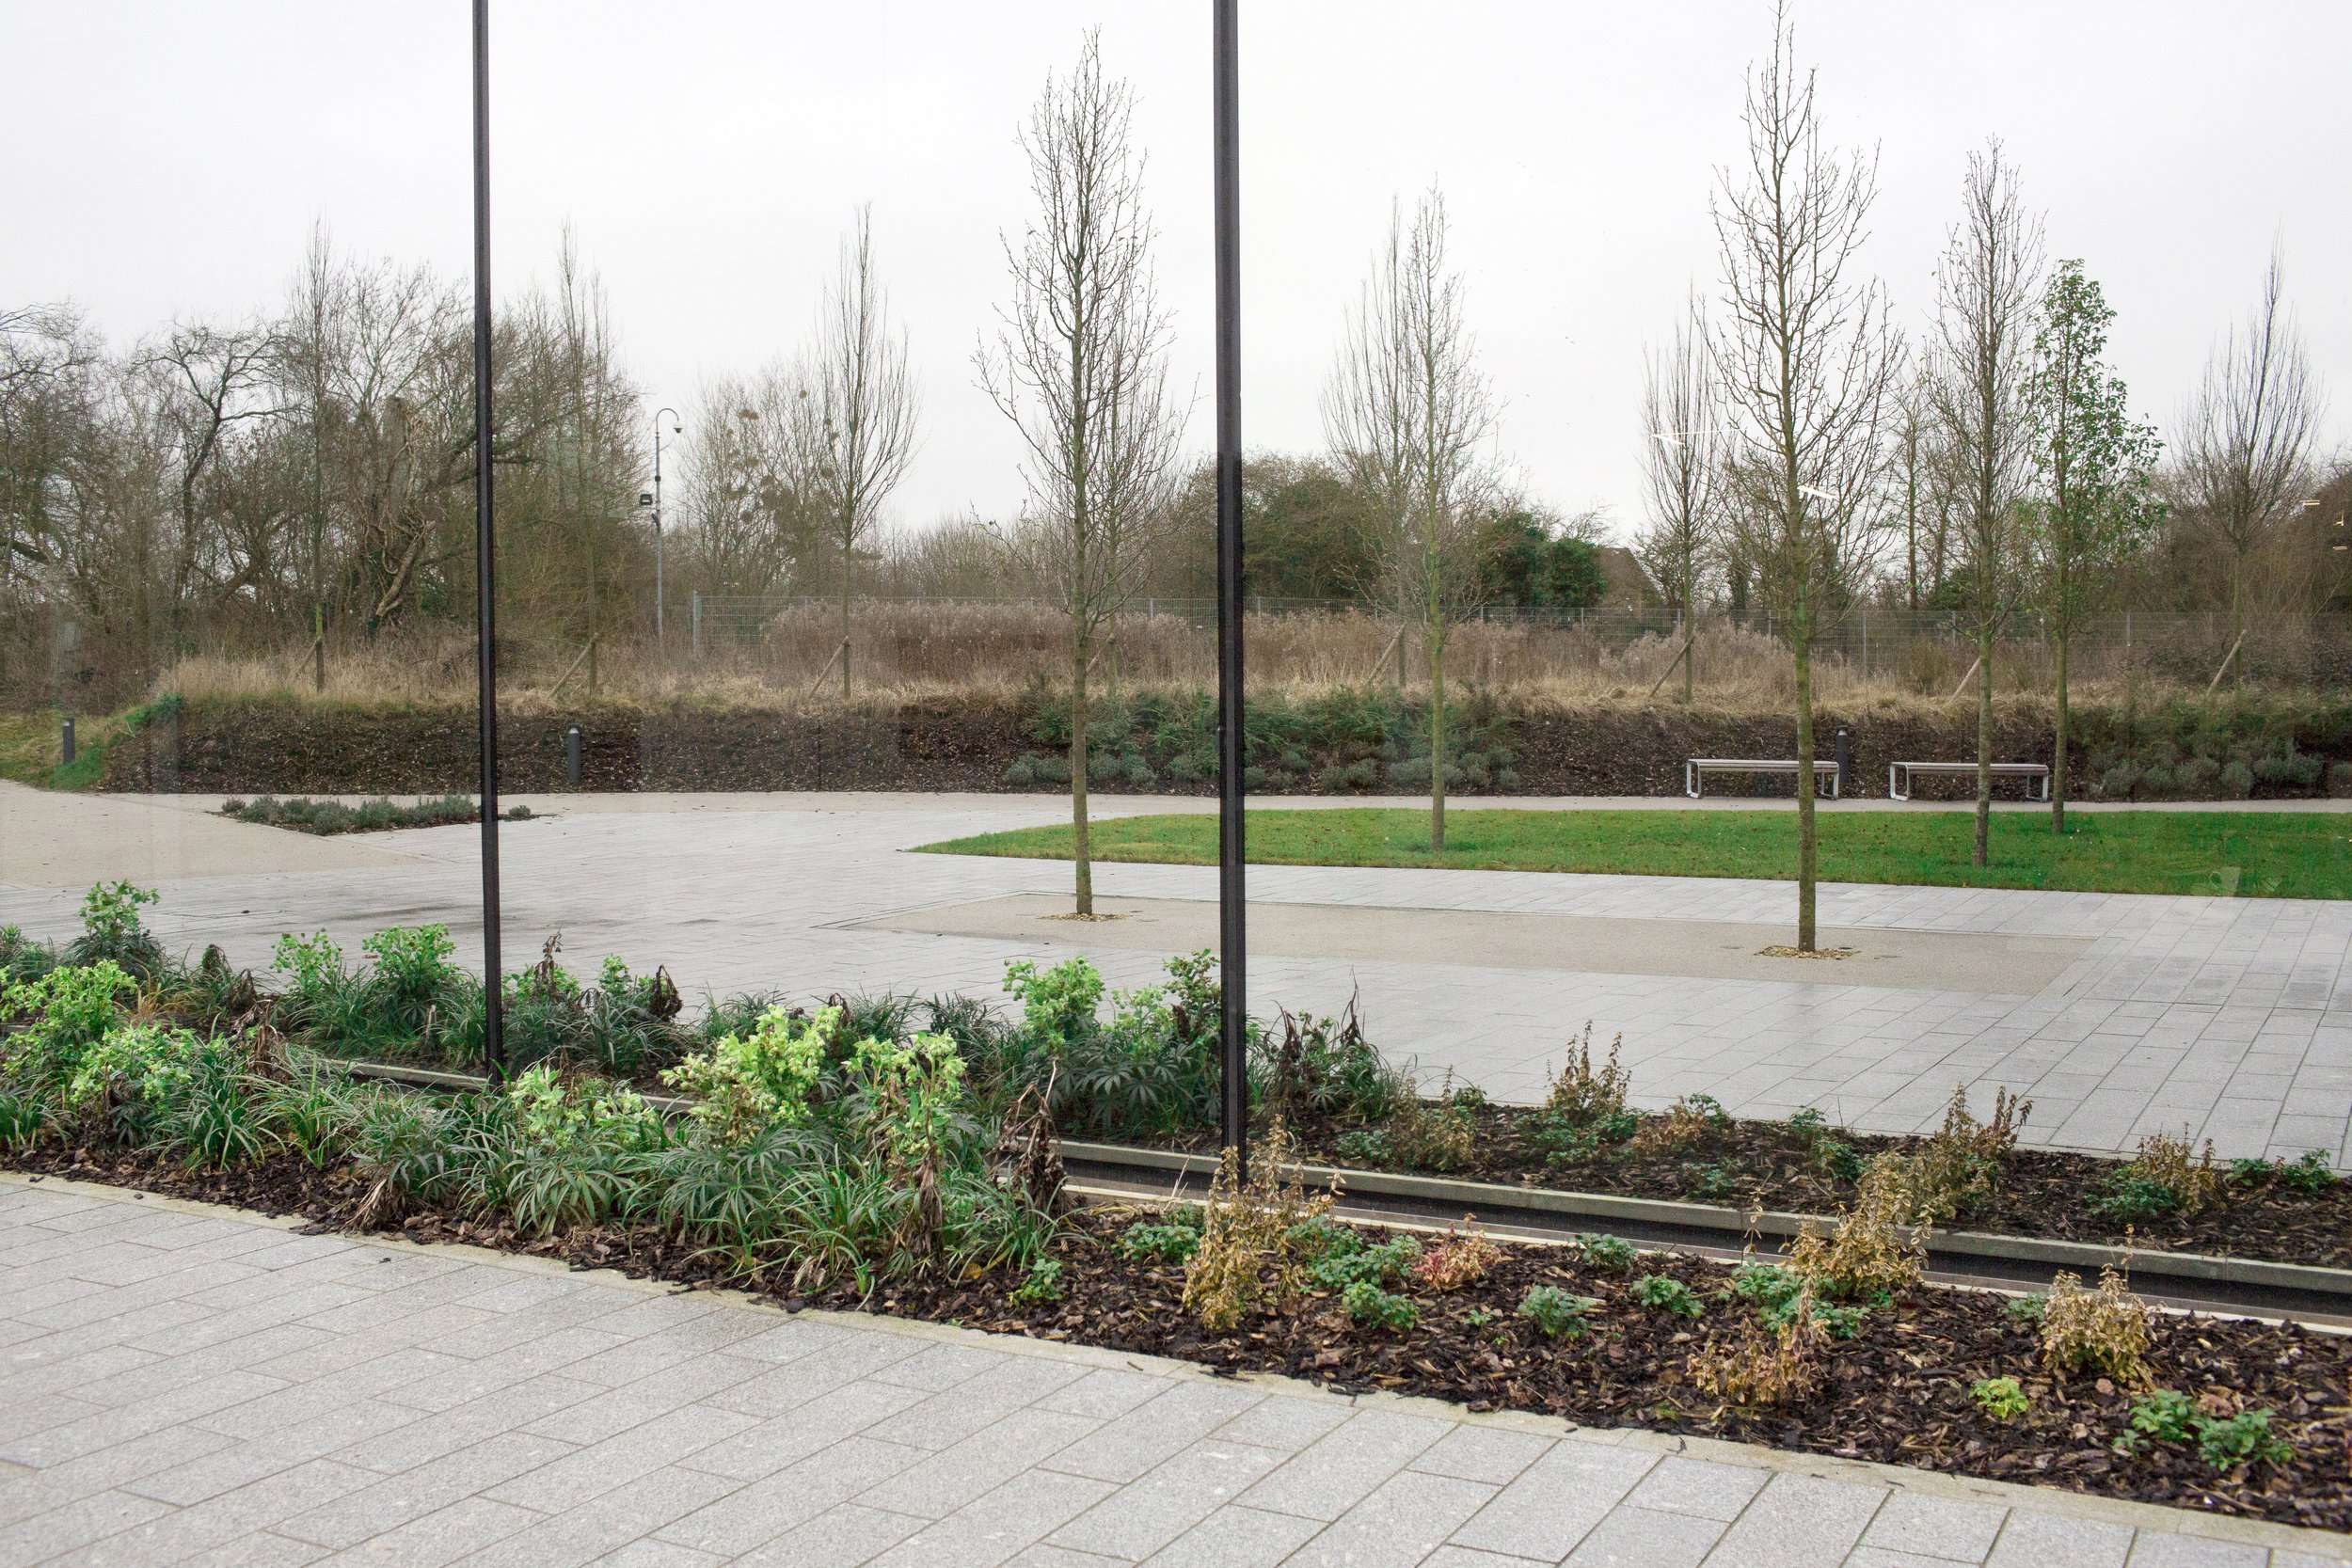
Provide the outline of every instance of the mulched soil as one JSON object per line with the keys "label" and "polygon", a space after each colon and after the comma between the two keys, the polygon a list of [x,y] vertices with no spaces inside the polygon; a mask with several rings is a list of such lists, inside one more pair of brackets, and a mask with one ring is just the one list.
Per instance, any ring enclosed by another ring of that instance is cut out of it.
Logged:
{"label": "mulched soil", "polygon": [[[1067,1293],[1060,1303],[1018,1306],[1004,1276],[889,1281],[868,1300],[843,1287],[805,1299],[770,1291],[784,1305],[857,1308],[1195,1361],[1219,1370],[1287,1373],[1345,1391],[1383,1389],[1457,1402],[1474,1410],[1528,1410],[1591,1426],[1632,1425],[2343,1530],[2352,1526],[2352,1340],[2291,1325],[2159,1315],[2149,1357],[2161,1385],[2198,1398],[2216,1414],[2265,1409],[2296,1454],[2283,1467],[2259,1463],[2217,1475],[2185,1445],[2157,1444],[2136,1456],[2116,1452],[2134,1396],[2103,1379],[2052,1379],[2039,1366],[2032,1331],[2012,1321],[1999,1296],[1928,1287],[1868,1315],[1855,1339],[1831,1347],[1811,1395],[1771,1411],[1724,1411],[1687,1376],[1688,1358],[1712,1337],[1744,1334],[1752,1310],[1724,1295],[1727,1271],[1705,1259],[1653,1254],[1639,1268],[1680,1280],[1708,1304],[1695,1323],[1642,1307],[1629,1295],[1629,1276],[1599,1274],[1563,1249],[1509,1245],[1486,1279],[1448,1295],[1415,1291],[1421,1322],[1401,1335],[1350,1324],[1327,1293],[1313,1292],[1222,1335],[1206,1333],[1182,1307],[1183,1268],[1122,1261],[1109,1244],[1127,1219],[1105,1210],[1073,1216],[1057,1244]],[[14,1166],[309,1218],[321,1230],[347,1227],[362,1196],[358,1180],[285,1158],[223,1175],[191,1173],[146,1155],[47,1149],[16,1155]],[[426,1212],[399,1227],[411,1240],[467,1242],[707,1288],[722,1284],[713,1262],[652,1229],[602,1229],[530,1242],[507,1227]],[[1515,1310],[1528,1288],[1548,1283],[1600,1301],[1582,1339],[1547,1341]],[[2032,1402],[2026,1416],[2009,1423],[1980,1414],[1969,1391],[1979,1378],[2016,1376]]]}
{"label": "mulched soil", "polygon": [[[1549,1163],[1549,1155],[1528,1135],[1526,1110],[1490,1105],[1476,1110],[1475,1158],[1469,1165],[1441,1172],[1400,1164],[1374,1167],[1338,1151],[1336,1127],[1300,1129],[1301,1159],[1344,1166],[1406,1170],[1497,1183],[1800,1212],[1836,1213],[1851,1201],[1853,1184],[1825,1172],[1814,1148],[1780,1122],[1737,1119],[1679,1148],[1644,1148],[1621,1143],[1584,1158]],[[2352,1269],[2352,1180],[2313,1193],[2297,1190],[2281,1180],[2229,1183],[2221,1200],[2194,1214],[2138,1219],[2127,1227],[2094,1212],[2092,1206],[2125,1162],[2081,1154],[2020,1148],[2010,1157],[1991,1203],[1961,1217],[1952,1228],[2129,1245],[2143,1251],[2180,1251]],[[1864,1160],[1884,1151],[1910,1152],[1925,1140],[1832,1131],[1831,1135],[1851,1146]]]}

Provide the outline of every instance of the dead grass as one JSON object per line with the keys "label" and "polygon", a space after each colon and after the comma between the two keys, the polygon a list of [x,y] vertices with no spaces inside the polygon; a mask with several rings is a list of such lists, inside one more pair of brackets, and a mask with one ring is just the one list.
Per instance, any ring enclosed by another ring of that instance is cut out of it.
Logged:
{"label": "dead grass", "polygon": [[[812,607],[755,620],[707,619],[699,655],[688,626],[672,625],[666,657],[650,641],[600,643],[592,657],[580,642],[519,637],[501,643],[501,689],[507,703],[525,707],[593,701],[654,707],[684,705],[794,711],[840,704],[834,612]],[[850,626],[853,705],[945,698],[979,703],[1013,701],[1030,683],[1066,679],[1067,621],[1036,606],[874,602],[855,608]],[[184,658],[155,684],[193,700],[294,702],[369,706],[469,705],[476,673],[470,627],[392,634],[330,650],[324,689],[316,688],[308,642],[262,654],[202,654]],[[1675,636],[1606,627],[1470,621],[1450,632],[1450,678],[1488,688],[1522,712],[1677,705],[1680,675],[1657,688],[1680,647]],[[1253,687],[1299,695],[1395,682],[1395,622],[1365,612],[1253,614],[1247,628]],[[1205,689],[1215,682],[1214,625],[1205,618],[1165,611],[1120,616],[1092,674],[1097,689]],[[1958,711],[1947,696],[1963,669],[1940,643],[1920,642],[1907,657],[1874,652],[1867,677],[1857,658],[1827,652],[1815,663],[1816,698],[1828,708],[1902,714]],[[1786,646],[1761,632],[1717,625],[1697,638],[1695,713],[1779,711],[1794,699]],[[2042,706],[2029,649],[2000,669],[2001,705]],[[2077,669],[2076,702],[2098,702],[2111,683],[2093,664]],[[1426,686],[1416,656],[1407,658],[1408,691]]]}

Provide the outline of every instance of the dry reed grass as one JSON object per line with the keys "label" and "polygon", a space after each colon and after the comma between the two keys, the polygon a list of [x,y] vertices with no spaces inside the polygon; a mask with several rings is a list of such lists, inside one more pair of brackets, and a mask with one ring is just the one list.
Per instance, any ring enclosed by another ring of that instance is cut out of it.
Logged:
{"label": "dry reed grass", "polygon": [[[700,632],[674,623],[666,653],[648,640],[602,643],[592,654],[577,642],[522,637],[501,642],[501,691],[517,707],[596,701],[656,707],[680,705],[799,710],[837,705],[839,626],[832,608],[809,604],[748,617],[711,613]],[[1066,682],[1067,623],[1051,609],[1032,605],[871,601],[855,606],[850,626],[853,704],[947,698],[977,703],[1012,701],[1027,685]],[[1447,659],[1450,684],[1483,686],[1524,711],[1680,703],[1679,636],[1615,616],[1576,625],[1472,620],[1451,628]],[[469,627],[392,634],[330,651],[324,689],[316,688],[307,642],[266,654],[200,654],[183,659],[155,684],[193,700],[272,700],[382,706],[470,703],[476,676]],[[1250,615],[1247,629],[1253,689],[1300,694],[1399,682],[1397,623],[1364,611],[1279,612]],[[1875,641],[1828,646],[1815,657],[1816,699],[1831,709],[1957,713],[1973,701],[1973,647],[1939,635],[1892,641],[1883,628]],[[1096,690],[1206,689],[1216,680],[1214,622],[1202,614],[1162,610],[1120,616],[1093,671]],[[1694,645],[1696,709],[1742,714],[1785,710],[1793,700],[1793,672],[1785,643],[1760,630],[1718,624],[1703,626]],[[2073,689],[2079,703],[2200,689],[2122,662],[2117,642],[2091,640],[2074,658]],[[2024,640],[1995,654],[1995,683],[2002,704],[2039,705],[2048,692],[2046,649]],[[1407,690],[1426,689],[1424,660],[1408,627],[1403,674]]]}

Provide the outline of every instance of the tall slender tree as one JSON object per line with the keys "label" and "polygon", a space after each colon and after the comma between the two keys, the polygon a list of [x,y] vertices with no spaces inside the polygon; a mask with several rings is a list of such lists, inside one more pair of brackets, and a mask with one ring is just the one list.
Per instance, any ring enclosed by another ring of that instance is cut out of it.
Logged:
{"label": "tall slender tree", "polygon": [[1134,95],[1126,83],[1104,78],[1098,34],[1089,32],[1071,75],[1048,80],[1021,135],[1038,211],[1019,240],[1003,240],[1012,286],[994,344],[983,344],[976,357],[980,384],[1022,436],[1031,527],[1020,535],[1028,568],[1058,594],[1070,624],[1072,803],[1076,914],[1093,916],[1088,788],[1089,673],[1105,625],[1134,594],[1150,547],[1172,512],[1176,454],[1185,421],[1166,389],[1169,319],[1157,297],[1152,261],[1154,230],[1143,199],[1143,159],[1131,144]]}
{"label": "tall slender tree", "polygon": [[2069,653],[2074,637],[2103,599],[2120,567],[2146,544],[2160,519],[2161,508],[2152,497],[2151,475],[2161,446],[2153,427],[2130,418],[2126,385],[2103,360],[2114,313],[2078,259],[2058,261],[2042,293],[2036,322],[2033,372],[2026,389],[2035,481],[2026,541],[2031,594],[2048,626],[2054,657],[2056,720],[2050,791],[2052,832],[2064,832],[2069,761]]}
{"label": "tall slender tree", "polygon": [[1712,337],[1742,522],[1738,549],[1780,600],[1794,669],[1798,807],[1797,947],[1816,951],[1818,848],[1812,640],[1825,604],[1854,569],[1857,519],[1879,487],[1886,402],[1900,356],[1883,288],[1859,257],[1876,188],[1875,158],[1823,147],[1813,72],[1799,68],[1784,8],[1777,12],[1771,54],[1749,76],[1745,104],[1746,155],[1740,167],[1720,170],[1712,210],[1724,273],[1724,306]]}
{"label": "tall slender tree", "polygon": [[1347,318],[1340,354],[1321,401],[1327,438],[1350,479],[1373,500],[1387,586],[1403,626],[1418,631],[1430,676],[1428,721],[1432,849],[1444,848],[1448,754],[1445,657],[1448,629],[1478,590],[1477,531],[1493,484],[1485,449],[1493,429],[1495,404],[1466,321],[1464,279],[1447,262],[1448,223],[1442,193],[1433,188],[1420,198],[1408,230],[1400,206],[1392,206],[1389,236]]}
{"label": "tall slender tree", "polygon": [[821,473],[832,538],[839,552],[839,659],[842,696],[851,693],[850,615],[857,557],[879,522],[882,504],[903,478],[918,443],[919,392],[909,368],[909,341],[903,329],[893,330],[886,294],[875,277],[869,207],[859,208],[851,233],[843,239],[836,277],[826,292],[819,312],[812,380],[818,391],[817,414],[822,449]]}
{"label": "tall slender tree", "polygon": [[1723,445],[1703,303],[1694,293],[1666,346],[1645,350],[1644,476],[1648,524],[1638,540],[1640,557],[1684,622],[1684,642],[1677,657],[1682,668],[1682,700],[1687,706],[1694,695],[1694,654],[1702,580],[1714,564],[1721,521],[1717,512]]}
{"label": "tall slender tree", "polygon": [[2253,562],[2307,492],[2325,400],[2310,366],[2298,326],[2284,298],[2282,257],[2273,249],[2255,309],[2242,329],[2233,326],[2213,353],[2182,420],[2179,459],[2184,501],[2220,543],[2228,561],[2230,607],[2233,634],[2243,640],[2252,612]]}
{"label": "tall slender tree", "polygon": [[1956,471],[1967,557],[1967,615],[1977,641],[1978,728],[1973,863],[1988,864],[1992,785],[1994,645],[2013,609],[2023,578],[2024,504],[2032,451],[2025,393],[2032,367],[2033,318],[2041,269],[2041,223],[2024,208],[2014,166],[2005,162],[1997,137],[1967,160],[1962,218],[1951,230],[1938,274],[1937,354],[1940,372],[1932,381],[1940,428]]}

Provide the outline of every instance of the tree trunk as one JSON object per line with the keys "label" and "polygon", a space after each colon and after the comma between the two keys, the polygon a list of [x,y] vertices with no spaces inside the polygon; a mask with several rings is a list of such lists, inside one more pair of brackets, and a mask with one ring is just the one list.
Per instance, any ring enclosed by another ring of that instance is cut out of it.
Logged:
{"label": "tree trunk", "polygon": [[1090,858],[1088,776],[1088,645],[1083,633],[1073,636],[1072,734],[1070,750],[1074,874],[1074,912],[1083,918],[1094,914]]}
{"label": "tree trunk", "polygon": [[2069,717],[2068,657],[2070,636],[2062,625],[2055,641],[2056,715],[2054,750],[2049,789],[2052,811],[2052,832],[2062,834],[2065,831],[2064,806],[2067,793],[2067,757]]}
{"label": "tree trunk", "polygon": [[1993,665],[1993,628],[1990,623],[1980,623],[1979,634],[1979,714],[1977,790],[1972,863],[1979,867],[1988,865],[1992,780]]}
{"label": "tree trunk", "polygon": [[1434,854],[1445,849],[1445,693],[1443,665],[1444,630],[1442,619],[1433,619],[1428,647],[1431,687],[1430,705],[1431,768],[1432,777],[1431,847]]}
{"label": "tree trunk", "polygon": [[844,578],[839,614],[840,630],[841,694],[846,702],[851,695],[850,650],[850,594],[849,578],[850,562],[845,550]]}
{"label": "tree trunk", "polygon": [[1809,637],[1809,611],[1801,588],[1789,627],[1794,673],[1797,727],[1798,911],[1797,947],[1809,954],[1817,949],[1817,887],[1818,834],[1813,765],[1816,754]]}

